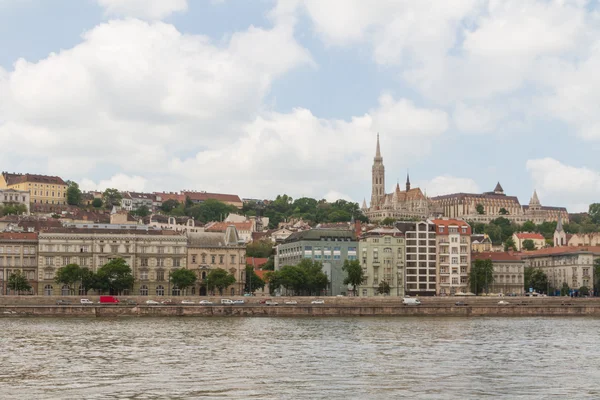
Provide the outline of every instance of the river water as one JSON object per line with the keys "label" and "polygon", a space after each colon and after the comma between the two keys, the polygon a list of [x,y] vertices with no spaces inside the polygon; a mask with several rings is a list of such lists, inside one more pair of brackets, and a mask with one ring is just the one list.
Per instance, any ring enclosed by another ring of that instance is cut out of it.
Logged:
{"label": "river water", "polygon": [[0,399],[194,399],[198,398],[265,399],[476,399],[494,397],[512,399],[575,398],[600,399],[600,319],[588,318],[230,318],[33,319],[0,318]]}

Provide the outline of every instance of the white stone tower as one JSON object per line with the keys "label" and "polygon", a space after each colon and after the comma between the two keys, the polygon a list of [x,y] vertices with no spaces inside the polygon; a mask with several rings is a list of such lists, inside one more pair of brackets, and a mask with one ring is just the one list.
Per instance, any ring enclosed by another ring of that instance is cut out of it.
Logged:
{"label": "white stone tower", "polygon": [[385,168],[383,164],[383,159],[381,155],[380,149],[379,134],[377,134],[376,154],[374,158],[374,162],[372,168],[372,186],[371,207],[375,207],[382,206],[384,202],[385,190]]}

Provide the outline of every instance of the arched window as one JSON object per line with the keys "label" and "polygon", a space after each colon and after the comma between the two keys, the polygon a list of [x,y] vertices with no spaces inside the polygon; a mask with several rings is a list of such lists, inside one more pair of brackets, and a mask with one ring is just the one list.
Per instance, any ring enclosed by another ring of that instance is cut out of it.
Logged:
{"label": "arched window", "polygon": [[46,285],[44,288],[44,295],[49,296],[51,296],[53,291],[53,289],[52,285]]}
{"label": "arched window", "polygon": [[172,289],[172,296],[179,296],[181,295],[181,291],[175,284]]}
{"label": "arched window", "polygon": [[68,285],[63,285],[61,289],[61,294],[62,296],[66,296],[70,295],[70,289]]}
{"label": "arched window", "polygon": [[206,279],[207,275],[206,271],[203,271],[201,275],[202,279]]}
{"label": "arched window", "polygon": [[197,288],[193,287],[191,289],[191,295],[195,295],[196,293],[196,289]]}
{"label": "arched window", "polygon": [[141,285],[139,291],[140,296],[148,296],[148,286],[146,285]]}
{"label": "arched window", "polygon": [[233,288],[231,288],[231,296],[234,296],[235,294],[235,289]]}
{"label": "arched window", "polygon": [[156,287],[156,295],[159,296],[164,296],[164,286],[160,285]]}

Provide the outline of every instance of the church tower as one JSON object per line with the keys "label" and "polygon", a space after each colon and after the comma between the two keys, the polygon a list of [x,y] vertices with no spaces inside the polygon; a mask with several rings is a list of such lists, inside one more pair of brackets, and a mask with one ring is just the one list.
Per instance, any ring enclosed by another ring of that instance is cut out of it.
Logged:
{"label": "church tower", "polygon": [[372,188],[371,207],[382,206],[384,202],[385,192],[385,168],[383,164],[383,159],[381,155],[380,149],[379,134],[377,134],[376,154],[374,158],[374,162],[372,168]]}

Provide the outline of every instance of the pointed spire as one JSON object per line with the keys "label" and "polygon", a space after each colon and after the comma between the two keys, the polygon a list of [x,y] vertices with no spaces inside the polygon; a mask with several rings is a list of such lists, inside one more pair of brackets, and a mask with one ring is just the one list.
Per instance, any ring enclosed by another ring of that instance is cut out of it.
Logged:
{"label": "pointed spire", "polygon": [[557,232],[561,232],[563,231],[563,227],[562,218],[561,214],[559,213],[557,225],[556,230]]}
{"label": "pointed spire", "polygon": [[375,161],[382,161],[381,151],[380,150],[380,146],[379,133],[377,133],[377,139],[376,150]]}
{"label": "pointed spire", "polygon": [[364,198],[363,197],[362,210],[367,210],[367,208],[366,199]]}
{"label": "pointed spire", "polygon": [[534,192],[532,197],[530,201],[530,205],[540,205],[540,202],[537,193],[537,192],[534,188]]}
{"label": "pointed spire", "polygon": [[503,194],[504,192],[503,188],[502,187],[499,182],[498,182],[494,190],[494,193],[499,194]]}
{"label": "pointed spire", "polygon": [[411,186],[409,175],[409,173],[407,170],[406,190],[408,192],[410,190]]}

